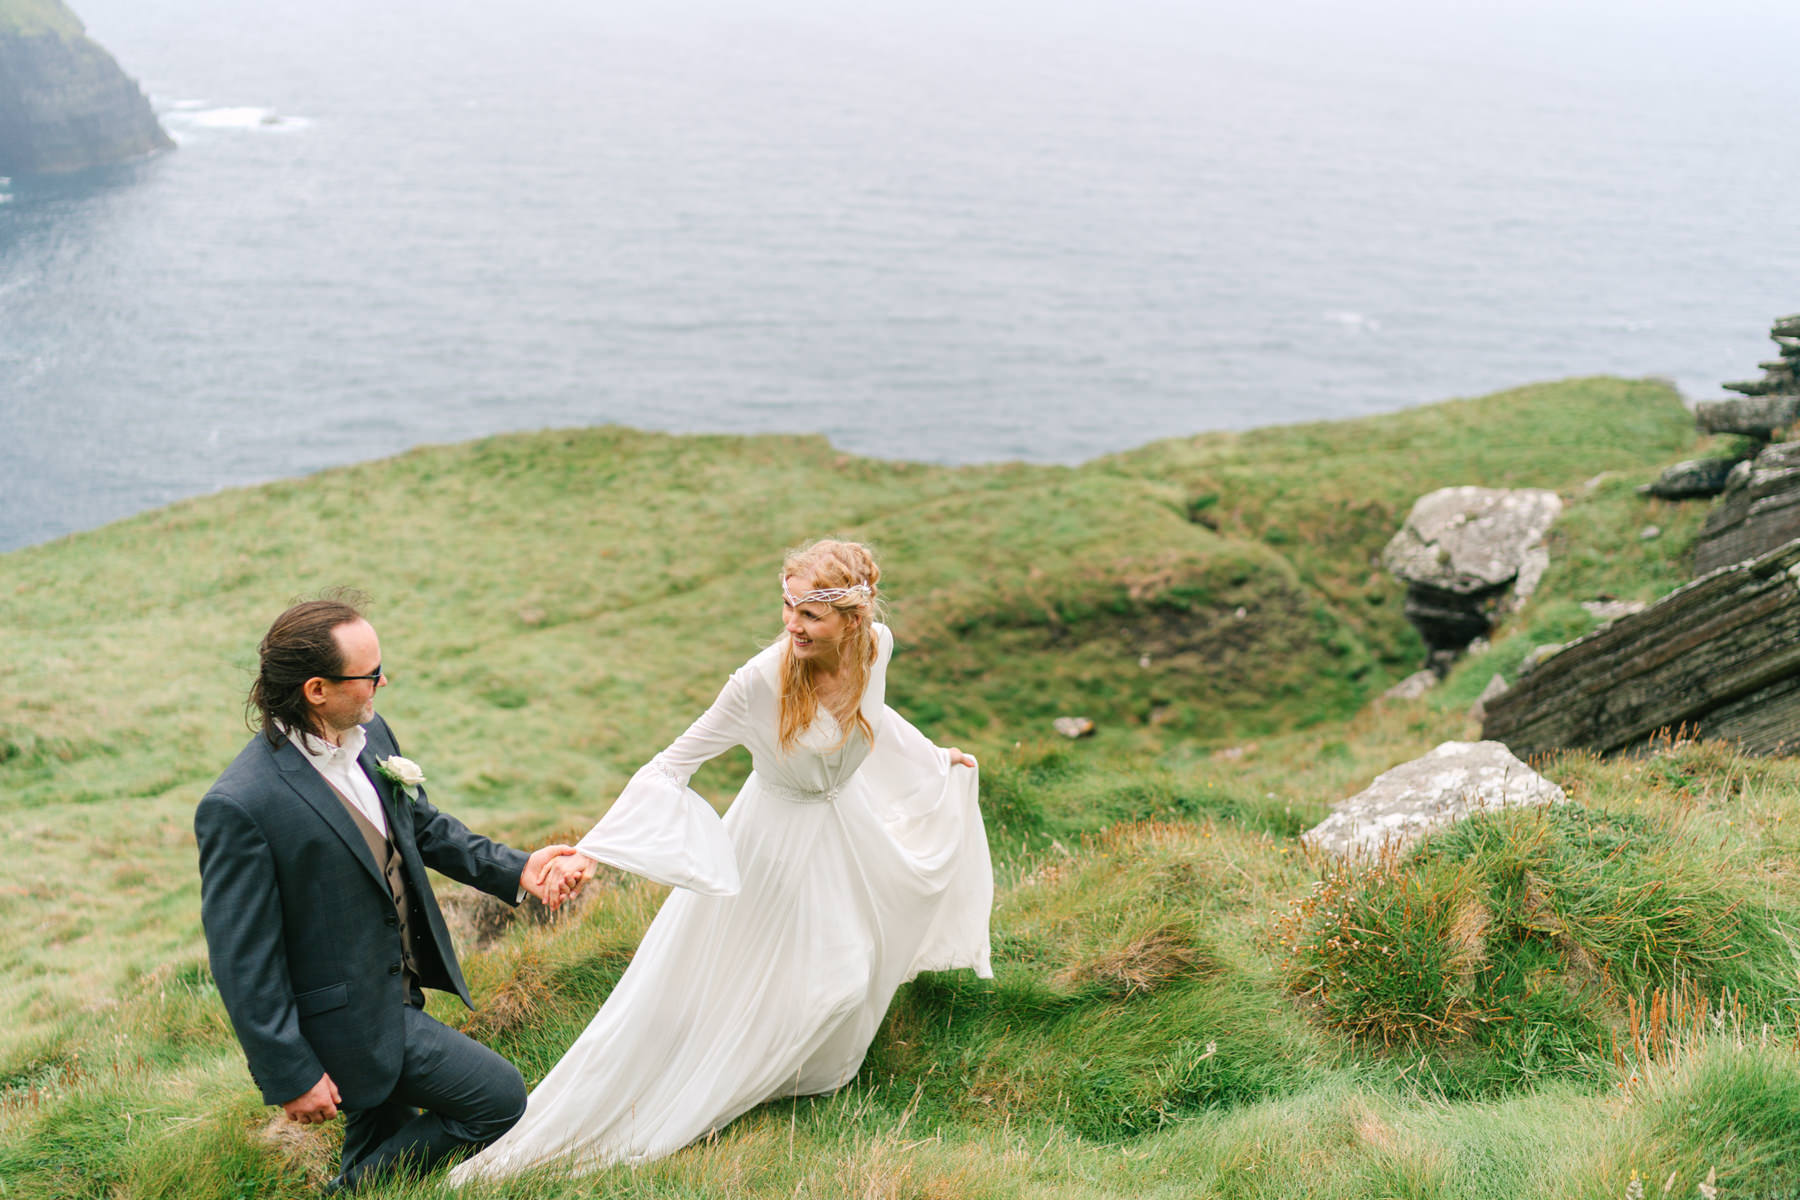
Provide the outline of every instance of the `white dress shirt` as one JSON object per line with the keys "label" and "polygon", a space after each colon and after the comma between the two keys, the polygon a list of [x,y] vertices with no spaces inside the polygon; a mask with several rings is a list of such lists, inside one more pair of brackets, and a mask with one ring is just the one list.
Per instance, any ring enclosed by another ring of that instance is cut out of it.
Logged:
{"label": "white dress shirt", "polygon": [[378,791],[358,762],[358,757],[366,743],[366,733],[362,726],[356,726],[342,735],[340,744],[335,746],[312,734],[287,731],[288,737],[323,778],[351,801],[385,838],[389,832]]}

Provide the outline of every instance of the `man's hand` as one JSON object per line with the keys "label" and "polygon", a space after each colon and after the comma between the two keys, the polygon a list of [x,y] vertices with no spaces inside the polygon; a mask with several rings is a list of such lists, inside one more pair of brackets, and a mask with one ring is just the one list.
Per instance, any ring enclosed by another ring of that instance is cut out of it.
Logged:
{"label": "man's hand", "polygon": [[559,844],[540,848],[530,856],[521,877],[521,885],[549,909],[554,910],[573,894],[593,871],[595,863],[569,846]]}
{"label": "man's hand", "polygon": [[547,885],[559,890],[564,900],[573,897],[596,871],[598,861],[578,852],[553,860],[546,869]]}
{"label": "man's hand", "polygon": [[325,1074],[306,1094],[282,1104],[285,1113],[290,1120],[303,1124],[316,1124],[328,1122],[337,1116],[341,1097],[329,1074]]}

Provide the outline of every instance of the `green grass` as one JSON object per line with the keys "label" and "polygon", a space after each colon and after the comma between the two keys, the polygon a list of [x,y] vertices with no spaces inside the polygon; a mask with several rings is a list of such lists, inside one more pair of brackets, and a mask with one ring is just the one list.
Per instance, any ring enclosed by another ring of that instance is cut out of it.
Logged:
{"label": "green grass", "polygon": [[52,34],[66,38],[82,37],[85,31],[79,18],[60,0],[0,0],[0,33],[33,36]]}
{"label": "green grass", "polygon": [[[1474,730],[1465,710],[1494,670],[1511,675],[1531,646],[1587,632],[1586,598],[1651,598],[1679,582],[1705,507],[1643,500],[1633,489],[1669,462],[1706,451],[1674,394],[1655,384],[1600,379],[1546,385],[1361,421],[1170,441],[1082,466],[942,468],[853,458],[814,438],[676,438],[606,428],[491,438],[182,504],[0,559],[0,816],[15,847],[0,875],[0,1196],[302,1196],[332,1169],[337,1132],[273,1124],[253,1093],[203,960],[190,816],[199,793],[247,735],[236,722],[257,636],[288,597],[346,581],[369,589],[394,684],[381,703],[444,805],[480,828],[526,843],[585,830],[633,768],[671,738],[777,627],[775,571],[783,546],[829,531],[880,545],[899,646],[889,698],[932,736],[977,750],[997,879],[992,983],[953,972],[902,989],[858,1079],[834,1096],[766,1106],[667,1161],[571,1181],[552,1171],[465,1195],[655,1197],[1623,1196],[1634,1170],[1652,1193],[1693,1196],[1711,1171],[1722,1196],[1791,1191],[1800,1094],[1794,1011],[1800,766],[1687,745],[1631,762],[1566,755],[1543,764],[1574,801],[1556,812],[1495,814],[1442,834],[1373,875],[1335,877],[1294,839],[1379,771]],[[1453,482],[1554,487],[1566,500],[1539,597],[1423,701],[1377,701],[1423,655],[1375,558],[1417,494]],[[618,979],[663,892],[615,877],[578,916],[525,925],[464,958],[479,1010],[432,1007],[541,1078]],[[748,766],[735,754],[698,779],[723,804]],[[1097,736],[1070,744],[1047,728],[1065,712],[1095,718]],[[391,1198],[445,1194],[436,1179],[377,1190]]]}
{"label": "green grass", "polygon": [[1398,595],[1375,561],[1419,495],[1443,486],[1546,487],[1571,498],[1614,477],[1637,484],[1655,476],[1645,467],[1681,458],[1696,446],[1692,418],[1665,387],[1654,382],[1596,378],[1525,387],[1479,399],[1446,402],[1350,422],[1295,425],[1157,443],[1104,461],[1120,471],[1178,485],[1195,520],[1219,531],[1254,538],[1283,552],[1305,581],[1332,598],[1342,619],[1388,663],[1418,657],[1416,637],[1391,611]]}
{"label": "green grass", "polygon": [[1358,870],[1339,865],[1291,911],[1281,930],[1288,982],[1323,1024],[1352,1038],[1433,1060],[1433,1083],[1449,1097],[1484,1095],[1559,1075],[1595,1083],[1610,1075],[1622,999],[1692,991],[1729,996],[1755,1023],[1800,1028],[1800,997],[1788,994],[1800,960],[1787,936],[1800,914],[1789,898],[1766,901],[1742,847],[1712,836],[1711,822],[1696,811],[1663,819],[1572,804],[1472,819],[1438,835],[1405,857]]}

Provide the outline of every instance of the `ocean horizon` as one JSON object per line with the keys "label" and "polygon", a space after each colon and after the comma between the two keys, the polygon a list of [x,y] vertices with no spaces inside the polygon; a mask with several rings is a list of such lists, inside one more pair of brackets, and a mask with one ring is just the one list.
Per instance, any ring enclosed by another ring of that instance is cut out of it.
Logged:
{"label": "ocean horizon", "polygon": [[1464,28],[1421,8],[1359,23],[1292,0],[1298,33],[1254,17],[1139,5],[1119,13],[809,8],[597,12],[567,0],[517,10],[400,0],[377,11],[333,0],[275,13],[216,0],[87,0],[77,6],[90,31],[143,86],[179,149],[150,160],[68,178],[0,180],[0,551],[31,545],[188,497],[499,432],[611,423],[669,432],[818,433],[853,453],[951,464],[1013,459],[1074,463],[1169,436],[1364,415],[1573,375],[1663,376],[1693,401],[1760,374],[1770,320],[1800,307],[1800,223],[1791,210],[1800,163],[1782,148],[1800,84],[1771,68],[1770,14],[1741,3],[1691,27],[1666,13],[1608,24],[1605,4]]}

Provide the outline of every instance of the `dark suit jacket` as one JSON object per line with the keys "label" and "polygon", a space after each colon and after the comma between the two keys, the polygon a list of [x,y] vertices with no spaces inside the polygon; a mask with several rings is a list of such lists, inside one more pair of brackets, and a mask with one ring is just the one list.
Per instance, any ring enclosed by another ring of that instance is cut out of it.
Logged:
{"label": "dark suit jacket", "polygon": [[[401,939],[392,895],[362,835],[329,785],[286,737],[275,747],[258,733],[204,796],[194,816],[202,884],[202,913],[214,979],[265,1102],[276,1105],[298,1098],[329,1072],[347,1109],[370,1108],[389,1097],[403,1062],[402,1008],[405,1003]],[[399,751],[386,723],[378,715],[366,726],[367,744],[359,760],[382,799],[391,836],[404,864],[414,902],[415,956],[423,983],[470,998],[427,876],[427,866],[514,904],[527,854],[477,835],[431,805],[422,788],[415,802],[379,774],[374,763]]]}

